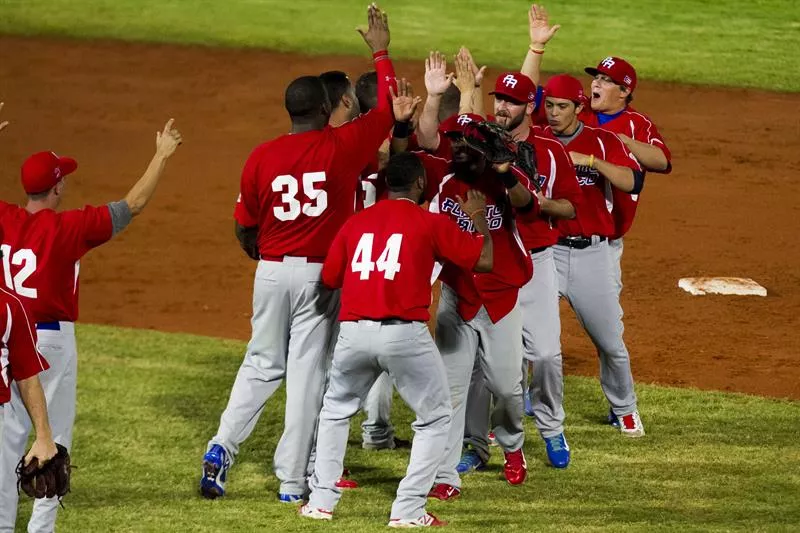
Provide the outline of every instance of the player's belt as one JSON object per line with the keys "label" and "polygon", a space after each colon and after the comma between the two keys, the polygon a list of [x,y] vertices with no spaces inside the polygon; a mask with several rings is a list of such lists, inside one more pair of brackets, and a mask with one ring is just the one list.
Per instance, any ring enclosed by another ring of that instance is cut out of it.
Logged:
{"label": "player's belt", "polygon": [[301,259],[305,259],[309,263],[324,263],[325,259],[324,257],[305,257],[283,256],[263,256],[263,255],[259,258],[264,261],[283,262],[286,258]]}
{"label": "player's belt", "polygon": [[571,236],[569,237],[563,237],[559,238],[557,244],[560,245],[575,249],[584,249],[598,243],[606,241],[608,237],[602,236],[585,237],[583,236]]}
{"label": "player's belt", "polygon": [[52,322],[40,322],[36,324],[36,330],[47,330],[60,331],[61,327],[60,326],[60,322],[56,321]]}
{"label": "player's belt", "polygon": [[544,246],[531,249],[529,251],[530,254],[536,254],[542,252],[546,250],[551,247],[548,245],[546,246]]}

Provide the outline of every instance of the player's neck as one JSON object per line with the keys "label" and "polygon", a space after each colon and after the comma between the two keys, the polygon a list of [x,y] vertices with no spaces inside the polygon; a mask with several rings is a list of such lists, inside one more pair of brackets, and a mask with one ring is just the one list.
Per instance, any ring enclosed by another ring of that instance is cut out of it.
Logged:
{"label": "player's neck", "polygon": [[328,122],[324,117],[317,117],[317,118],[306,120],[293,121],[290,133],[295,134],[324,129]]}
{"label": "player's neck", "polygon": [[525,120],[510,132],[515,141],[525,141],[529,137],[530,133],[530,124]]}
{"label": "player's neck", "polygon": [[600,114],[607,115],[611,116],[619,114],[627,108],[627,105],[628,104],[624,103],[619,106],[613,108],[597,112]]}
{"label": "player's neck", "polygon": [[404,200],[412,203],[415,205],[419,205],[418,200],[413,198],[408,194],[400,193],[388,193],[388,200]]}
{"label": "player's neck", "polygon": [[30,214],[34,214],[40,211],[50,209],[55,209],[55,207],[49,204],[51,202],[34,200],[29,200],[25,208]]}
{"label": "player's neck", "polygon": [[339,127],[349,121],[347,116],[348,114],[346,110],[338,109],[332,113],[330,119],[328,123],[331,127],[335,128]]}

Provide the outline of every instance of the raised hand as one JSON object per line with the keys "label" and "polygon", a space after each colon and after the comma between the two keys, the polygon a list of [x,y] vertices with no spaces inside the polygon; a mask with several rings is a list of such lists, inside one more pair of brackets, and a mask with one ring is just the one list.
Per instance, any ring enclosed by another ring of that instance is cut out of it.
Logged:
{"label": "raised hand", "polygon": [[477,85],[474,73],[467,59],[460,53],[455,56],[455,74],[456,76],[454,82],[458,88],[462,93],[470,92],[474,91]]}
{"label": "raised hand", "polygon": [[536,4],[532,4],[528,14],[529,22],[529,33],[531,45],[537,48],[543,48],[561,27],[560,25],[556,25],[550,26],[548,14],[544,6]]}
{"label": "raised hand", "polygon": [[182,138],[180,133],[177,129],[173,129],[174,119],[169,119],[164,128],[163,131],[156,133],[156,137],[157,153],[163,157],[166,158],[170,157],[175,151],[178,145],[182,144]]}
{"label": "raised hand", "polygon": [[454,73],[447,74],[447,68],[446,59],[444,55],[437,51],[435,52],[430,52],[429,57],[425,61],[425,83],[426,89],[429,95],[442,95],[450,86],[453,83]]}
{"label": "raised hand", "polygon": [[487,67],[485,66],[479,68],[475,62],[473,58],[469,49],[463,46],[459,50],[458,56],[464,59],[468,64],[473,73],[476,88],[477,87],[481,86]]}
{"label": "raised hand", "polygon": [[390,35],[388,23],[388,15],[380,10],[376,4],[372,3],[368,8],[367,17],[368,15],[368,26],[366,31],[360,27],[356,29],[370,48],[373,53],[383,50],[387,50],[390,40]]}
{"label": "raised hand", "polygon": [[[1,131],[7,127],[9,123],[8,121],[1,121],[0,124],[0,131]],[[3,102],[0,102],[0,110],[1,112],[4,105],[4,103]]]}
{"label": "raised hand", "polygon": [[421,101],[421,97],[413,97],[413,89],[410,83],[405,78],[397,80],[397,93],[390,84],[390,96],[391,94],[395,121],[400,122],[408,122],[414,115]]}

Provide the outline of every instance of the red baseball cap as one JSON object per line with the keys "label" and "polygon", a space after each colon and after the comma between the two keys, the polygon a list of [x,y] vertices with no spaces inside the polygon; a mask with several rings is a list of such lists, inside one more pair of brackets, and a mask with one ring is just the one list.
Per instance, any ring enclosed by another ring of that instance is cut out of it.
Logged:
{"label": "red baseball cap", "polygon": [[488,94],[493,95],[501,95],[519,104],[534,102],[536,93],[536,87],[533,81],[527,76],[519,72],[507,72],[499,75],[496,81],[494,90]]}
{"label": "red baseball cap", "polygon": [[484,120],[480,115],[470,113],[468,114],[453,114],[440,124],[438,129],[442,134],[459,133],[463,134],[465,131],[467,126],[472,122],[480,122]]}
{"label": "red baseball cap", "polygon": [[598,64],[596,68],[588,67],[584,71],[592,76],[599,74],[604,74],[611,78],[615,83],[627,87],[632,91],[635,89],[637,82],[636,72],[633,66],[623,59],[616,57],[607,57]]}
{"label": "red baseball cap", "polygon": [[74,159],[66,157],[60,157],[53,152],[39,152],[26,159],[21,168],[21,181],[24,189],[27,194],[36,194],[48,191],[64,178],[67,175],[73,172],[77,169],[77,163]]}
{"label": "red baseball cap", "polygon": [[565,74],[560,74],[550,78],[544,88],[545,96],[570,100],[577,103],[585,103],[585,94],[581,82],[575,77]]}

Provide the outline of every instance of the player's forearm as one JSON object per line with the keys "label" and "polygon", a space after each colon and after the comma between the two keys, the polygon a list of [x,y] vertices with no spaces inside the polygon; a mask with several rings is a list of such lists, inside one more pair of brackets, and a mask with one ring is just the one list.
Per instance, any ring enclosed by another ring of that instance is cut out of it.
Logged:
{"label": "player's forearm", "polygon": [[377,108],[383,110],[391,109],[391,98],[389,90],[390,86],[397,91],[396,76],[393,64],[388,54],[388,50],[380,50],[373,53],[373,60],[375,67],[377,79]]}
{"label": "player's forearm", "polygon": [[474,86],[460,91],[459,115],[466,114],[475,113],[473,105],[474,105],[473,99],[474,99],[475,90]]}
{"label": "player's forearm", "polygon": [[475,214],[472,218],[475,228],[483,237],[483,245],[480,257],[472,269],[477,272],[490,272],[493,268],[493,242],[486,218],[485,210],[481,210],[480,212]]}
{"label": "player's forearm", "polygon": [[242,249],[251,259],[258,260],[260,259],[260,255],[257,243],[258,227],[243,227],[235,221],[235,235]]}
{"label": "player's forearm", "polygon": [[429,150],[437,150],[439,143],[438,126],[439,128],[438,112],[441,100],[441,95],[436,95],[428,94],[420,117],[417,132],[417,142],[421,148]]}
{"label": "player's forearm", "polygon": [[21,398],[32,422],[37,439],[52,440],[52,433],[48,417],[46,401],[44,393],[37,374],[31,377],[17,382]]}
{"label": "player's forearm", "polygon": [[565,199],[553,199],[547,198],[540,204],[540,211],[544,214],[551,217],[561,219],[573,219],[576,215],[576,211],[572,203]]}
{"label": "player's forearm", "polygon": [[655,171],[665,171],[668,167],[669,163],[663,151],[659,148],[653,145],[631,139],[627,140],[622,139],[628,149],[632,152],[644,169]]}
{"label": "player's forearm", "polygon": [[594,160],[594,168],[609,181],[616,188],[625,192],[631,192],[634,188],[634,174],[631,168],[621,166],[610,163],[604,160]]}
{"label": "player's forearm", "polygon": [[472,94],[472,111],[473,113],[482,117],[485,117],[485,113],[483,95],[482,91],[480,86],[476,86]]}
{"label": "player's forearm", "polygon": [[[540,83],[540,73],[542,57],[543,54],[534,53],[529,47],[520,72],[527,76],[534,82],[537,87]],[[532,45],[532,47],[540,50],[544,50],[544,45]]]}
{"label": "player's forearm", "polygon": [[157,152],[154,156],[142,177],[136,183],[127,194],[125,199],[133,216],[139,215],[150,200],[159,182],[165,168],[166,164],[168,158]]}
{"label": "player's forearm", "polygon": [[508,194],[511,205],[515,208],[522,208],[530,205],[532,198],[531,192],[524,186],[518,182],[512,187],[507,189]]}

